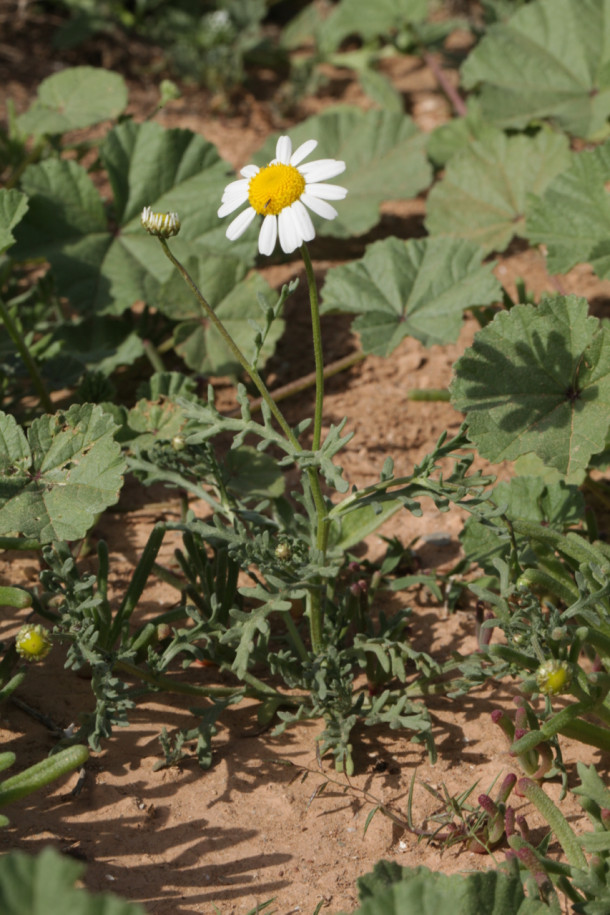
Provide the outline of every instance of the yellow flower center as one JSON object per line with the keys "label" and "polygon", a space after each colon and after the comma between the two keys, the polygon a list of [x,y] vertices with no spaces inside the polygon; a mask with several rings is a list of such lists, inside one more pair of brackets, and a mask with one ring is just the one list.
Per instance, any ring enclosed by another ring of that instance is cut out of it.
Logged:
{"label": "yellow flower center", "polygon": [[305,179],[295,167],[278,163],[266,166],[251,179],[249,186],[249,202],[255,211],[264,216],[271,214],[276,216],[285,208],[290,206],[300,198],[305,188]]}
{"label": "yellow flower center", "polygon": [[40,625],[27,624],[21,628],[16,638],[16,648],[19,655],[27,660],[36,660],[44,658],[50,650],[51,646],[51,641],[47,631]]}

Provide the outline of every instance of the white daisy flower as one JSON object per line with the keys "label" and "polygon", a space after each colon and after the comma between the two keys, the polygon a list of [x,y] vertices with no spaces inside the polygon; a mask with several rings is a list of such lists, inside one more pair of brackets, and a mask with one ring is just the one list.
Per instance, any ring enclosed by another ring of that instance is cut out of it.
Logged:
{"label": "white daisy flower", "polygon": [[315,230],[307,209],[326,219],[333,219],[339,214],[327,201],[344,199],[348,189],[332,184],[322,183],[342,173],[345,169],[345,162],[333,159],[321,159],[299,165],[317,146],[317,140],[308,140],[292,152],[292,143],[288,135],[278,138],[275,159],[262,169],[252,163],[239,171],[243,178],[228,184],[224,191],[218,215],[221,219],[246,203],[250,204],[228,226],[226,236],[231,242],[241,237],[258,213],[264,217],[259,235],[258,249],[262,255],[271,255],[279,235],[280,246],[285,253],[292,253],[304,242],[314,240]]}

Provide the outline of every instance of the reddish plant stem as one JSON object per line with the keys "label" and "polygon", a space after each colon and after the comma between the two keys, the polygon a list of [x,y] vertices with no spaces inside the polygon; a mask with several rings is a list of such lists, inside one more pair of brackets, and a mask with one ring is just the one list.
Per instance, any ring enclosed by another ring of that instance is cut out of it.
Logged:
{"label": "reddish plant stem", "polygon": [[460,116],[465,116],[467,112],[466,104],[455,87],[451,83],[442,69],[434,56],[428,53],[423,53],[423,60],[432,72],[436,80],[446,96],[451,103],[456,114]]}

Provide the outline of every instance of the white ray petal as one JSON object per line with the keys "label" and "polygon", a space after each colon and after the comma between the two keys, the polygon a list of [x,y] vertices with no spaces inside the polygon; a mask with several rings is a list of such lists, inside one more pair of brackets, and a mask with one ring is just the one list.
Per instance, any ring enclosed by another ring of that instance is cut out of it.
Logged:
{"label": "white ray petal", "polygon": [[315,183],[306,185],[306,193],[317,198],[333,200],[340,200],[345,198],[349,190],[341,186],[330,184],[323,184]]}
{"label": "white ray petal", "polygon": [[259,235],[258,245],[259,251],[262,255],[271,255],[275,247],[277,239],[277,216],[270,214],[264,218]]}
{"label": "white ray petal", "polygon": [[235,193],[231,195],[223,195],[223,199],[220,207],[217,213],[218,217],[222,218],[230,214],[240,206],[247,202],[248,198],[247,194],[239,193]]}
{"label": "white ray petal", "polygon": [[247,195],[249,180],[243,179],[239,179],[228,184],[225,188],[222,195],[222,201],[224,201],[238,193],[244,193]]}
{"label": "white ray petal", "polygon": [[285,253],[290,254],[299,246],[300,242],[294,218],[290,208],[285,208],[280,213],[278,217],[278,221],[280,245]]}
{"label": "white ray petal", "polygon": [[318,144],[318,140],[311,139],[300,145],[290,158],[290,165],[296,166],[309,155]]}
{"label": "white ray petal", "polygon": [[256,216],[256,211],[251,207],[249,207],[239,214],[229,225],[226,230],[226,236],[229,240],[233,241],[240,237],[246,230]]}
{"label": "white ray petal", "polygon": [[250,164],[245,166],[240,170],[240,174],[245,178],[250,179],[256,175],[260,170],[259,166],[252,164]]}
{"label": "white ray petal", "polygon": [[345,162],[340,160],[328,159],[321,159],[301,165],[299,170],[305,178],[307,182],[315,182],[328,180],[344,172],[346,167]]}
{"label": "white ray petal", "polygon": [[318,215],[326,219],[331,220],[337,217],[338,214],[335,208],[323,200],[315,197],[307,193],[302,194],[300,199],[302,203]]}
{"label": "white ray petal", "polygon": [[282,136],[277,140],[276,151],[276,157],[277,161],[283,164],[289,164],[292,153],[292,142],[288,136]]}
{"label": "white ray petal", "polygon": [[305,241],[312,241],[315,237],[315,230],[309,214],[307,210],[303,205],[299,199],[292,204],[291,208],[300,240],[299,244]]}

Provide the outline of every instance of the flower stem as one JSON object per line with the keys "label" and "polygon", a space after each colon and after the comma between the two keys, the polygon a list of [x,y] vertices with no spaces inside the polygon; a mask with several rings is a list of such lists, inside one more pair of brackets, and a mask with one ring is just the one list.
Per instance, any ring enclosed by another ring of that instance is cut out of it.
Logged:
{"label": "flower stem", "polygon": [[324,392],[324,366],[318,296],[316,283],[311,260],[306,244],[302,243],[301,252],[305,266],[310,300],[315,367],[316,385],[315,408],[312,447],[314,451],[319,449],[321,442],[321,435]]}
{"label": "flower stem", "polygon": [[[211,321],[232,353],[251,379],[288,440],[296,450],[303,451],[302,446],[273,399],[255,367],[250,364],[211,307],[188,272],[172,253],[163,237],[157,236],[165,254],[181,275],[197,299],[206,317]],[[313,450],[318,450],[320,446],[324,379],[317,291],[309,254],[303,244],[302,249],[308,277],[314,329],[314,349],[316,361],[316,417],[314,423],[314,441]],[[308,468],[307,474],[316,510],[317,521],[316,548],[324,554],[327,547],[329,520],[318,474],[316,468]],[[323,623],[322,592],[319,582],[314,582],[308,593],[308,604],[311,640],[313,655],[317,655],[323,650]]]}
{"label": "flower stem", "polygon": [[[307,247],[304,242],[300,248],[305,267],[310,301],[315,370],[315,405],[312,444],[312,451],[319,451],[321,444],[324,392],[324,367],[318,293],[312,263]],[[308,473],[317,516],[316,547],[324,555],[327,549],[329,525],[327,510],[322,492],[318,472],[312,468]],[[313,654],[319,654],[323,647],[323,589],[319,587],[320,582],[314,582],[314,587],[309,592],[308,608],[309,612]]]}
{"label": "flower stem", "polygon": [[44,383],[35,362],[23,337],[17,325],[13,320],[8,309],[0,297],[0,318],[4,324],[8,333],[17,349],[29,374],[33,384],[40,398],[41,403],[46,413],[53,413],[53,405]]}
{"label": "flower stem", "polygon": [[157,236],[160,243],[166,255],[179,272],[198,300],[206,317],[210,320],[239,363],[249,376],[258,390],[263,400],[267,405],[289,441],[298,451],[302,450],[300,443],[273,399],[255,367],[249,363],[205,298],[188,272],[172,253],[163,237]]}

